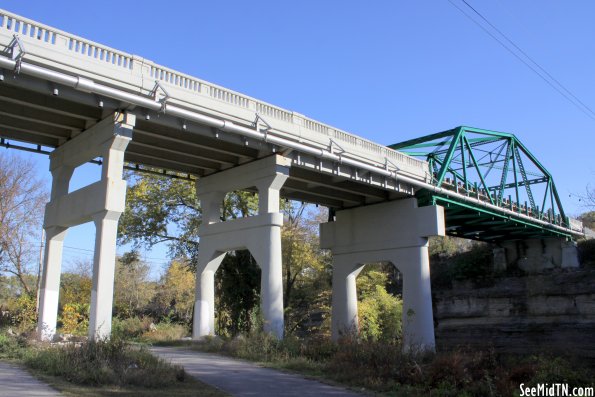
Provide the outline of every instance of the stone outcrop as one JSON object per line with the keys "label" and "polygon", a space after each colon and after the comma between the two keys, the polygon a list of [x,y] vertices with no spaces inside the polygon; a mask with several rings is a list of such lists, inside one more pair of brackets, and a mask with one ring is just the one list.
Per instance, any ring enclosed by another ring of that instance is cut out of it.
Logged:
{"label": "stone outcrop", "polygon": [[520,353],[549,351],[564,352],[595,359],[595,269],[566,269],[556,268],[545,273],[513,277],[504,277],[480,281],[453,282],[452,288],[444,289],[434,288],[433,295],[436,340],[437,346],[448,349],[461,345],[493,347],[500,351]]}

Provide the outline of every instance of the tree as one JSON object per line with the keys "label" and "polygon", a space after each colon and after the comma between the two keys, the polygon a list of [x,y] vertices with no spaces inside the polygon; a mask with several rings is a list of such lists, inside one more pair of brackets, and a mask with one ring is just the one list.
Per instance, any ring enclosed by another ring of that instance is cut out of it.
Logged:
{"label": "tree", "polygon": [[[285,221],[282,230],[282,238],[284,297],[285,316],[287,332],[304,331],[306,326],[318,328],[320,321],[329,315],[330,297],[329,291],[331,280],[331,260],[329,252],[324,252],[319,248],[318,225],[327,215],[326,211],[316,211],[309,205],[293,203],[284,206]],[[313,324],[313,317],[318,317],[317,324]],[[308,332],[315,331],[309,328]]]}
{"label": "tree", "polygon": [[595,188],[590,185],[588,185],[585,190],[585,194],[579,196],[581,201],[583,201],[585,206],[588,208],[595,209]]}
{"label": "tree", "polygon": [[37,179],[33,163],[18,156],[4,153],[0,158],[0,271],[9,273],[17,277],[25,293],[30,295],[34,294],[36,286],[28,282],[26,276],[32,272],[37,259],[39,233],[41,226],[44,205],[47,201],[47,192],[41,181]]}
{"label": "tree", "polygon": [[195,275],[183,261],[177,260],[172,260],[166,272],[161,279],[155,296],[153,300],[153,312],[159,317],[181,322],[188,323],[192,320],[192,316],[194,303],[194,296]]}
{"label": "tree", "polygon": [[389,294],[382,285],[375,285],[374,289],[363,295],[358,307],[358,316],[360,328],[360,337],[370,340],[389,342],[396,342],[400,340],[402,332],[402,302],[400,298]]}
{"label": "tree", "polygon": [[61,332],[68,334],[78,334],[83,335],[87,332],[90,312],[90,305],[92,285],[92,269],[93,265],[91,261],[83,260],[77,260],[73,265],[71,270],[62,274],[60,278],[59,311],[59,319],[61,326]]}
{"label": "tree", "polygon": [[393,265],[389,263],[383,263],[381,264],[369,265],[364,268],[357,279],[358,295],[359,305],[358,303],[359,334],[361,338],[374,341],[395,342],[400,339],[402,330],[401,320],[402,314],[402,301],[400,297],[388,292],[387,289],[394,289],[394,275],[398,273]]}
{"label": "tree", "polygon": [[582,223],[583,221],[583,226],[592,230],[595,230],[595,211],[591,211],[581,214],[578,218]]}
{"label": "tree", "polygon": [[[130,185],[127,191],[126,210],[120,219],[119,226],[118,240],[120,244],[132,243],[135,248],[143,246],[149,248],[159,243],[165,242],[170,243],[170,257],[175,258],[188,258],[184,263],[195,269],[197,252],[199,247],[198,230],[202,220],[202,213],[196,193],[194,182],[189,180],[172,178],[150,174],[135,175],[129,172],[126,176]],[[247,192],[234,192],[226,195],[223,205],[222,219],[232,219],[251,215],[255,213],[258,207],[258,199],[254,194]]]}
{"label": "tree", "polygon": [[147,174],[139,175],[127,173],[126,177],[130,185],[127,191],[126,210],[120,217],[118,239],[121,244],[133,243],[135,249],[143,246],[149,248],[158,243],[165,242],[170,242],[170,253],[172,257],[181,257],[194,258],[198,248],[198,227],[201,221],[201,214],[196,195],[194,185],[191,181]]}
{"label": "tree", "polygon": [[140,313],[147,305],[153,297],[155,293],[154,285],[148,281],[150,270],[150,266],[140,260],[138,252],[133,251],[123,254],[116,262],[115,278],[114,299],[115,313],[120,317],[124,318],[133,316]]}

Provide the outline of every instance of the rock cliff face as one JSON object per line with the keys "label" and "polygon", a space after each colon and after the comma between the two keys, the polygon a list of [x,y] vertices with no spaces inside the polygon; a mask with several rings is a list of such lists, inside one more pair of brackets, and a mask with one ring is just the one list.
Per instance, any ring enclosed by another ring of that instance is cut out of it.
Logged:
{"label": "rock cliff face", "polygon": [[493,347],[499,351],[521,353],[552,351],[557,352],[564,352],[595,359],[595,269],[558,269],[551,270],[544,274],[496,278],[489,281],[477,281],[453,282],[452,288],[444,289],[434,289],[433,297],[436,339],[437,347],[447,349],[462,345]]}

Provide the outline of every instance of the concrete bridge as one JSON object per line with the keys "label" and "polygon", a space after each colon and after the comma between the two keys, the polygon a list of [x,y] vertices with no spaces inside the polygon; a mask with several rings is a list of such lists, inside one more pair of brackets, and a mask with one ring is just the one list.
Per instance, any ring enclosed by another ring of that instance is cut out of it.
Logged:
{"label": "concrete bridge", "polygon": [[[280,229],[284,220],[279,210],[279,197],[320,204],[331,208],[330,222],[321,225],[321,246],[333,251],[332,337],[357,330],[357,299],[355,278],[367,262],[392,262],[404,275],[404,345],[433,349],[434,342],[428,250],[428,236],[451,234],[471,238],[500,241],[547,237],[563,250],[572,248],[559,244],[581,234],[580,226],[564,216],[559,200],[549,208],[521,205],[517,188],[536,184],[537,179],[515,178],[512,184],[504,179],[498,191],[474,185],[464,170],[464,189],[460,189],[455,176],[461,174],[461,167],[436,171],[436,159],[449,166],[462,156],[463,169],[470,165],[460,136],[451,145],[454,150],[461,146],[461,153],[441,157],[435,150],[432,159],[414,157],[292,112],[162,66],[136,55],[125,53],[0,9],[0,145],[49,154],[52,179],[51,197],[45,212],[46,239],[38,328],[41,339],[51,339],[56,330],[63,239],[71,226],[93,221],[96,229],[89,335],[94,339],[110,336],[117,224],[125,205],[126,182],[121,177],[124,168],[194,180],[203,212],[198,263],[193,338],[214,333],[214,274],[227,251],[248,248],[262,269],[261,296],[266,331],[283,338],[283,315]],[[259,193],[259,213],[253,217],[221,222],[221,204],[225,193],[243,189]],[[69,191],[69,181],[76,167],[91,161],[102,164],[101,180],[75,191]],[[480,230],[461,229],[455,220],[473,216],[473,210],[481,215]],[[516,206],[503,199],[502,191],[516,188]],[[505,151],[505,162],[515,157],[514,149]],[[468,141],[470,151],[479,141]],[[550,196],[555,191],[549,178]],[[515,234],[520,228],[532,232]]]}

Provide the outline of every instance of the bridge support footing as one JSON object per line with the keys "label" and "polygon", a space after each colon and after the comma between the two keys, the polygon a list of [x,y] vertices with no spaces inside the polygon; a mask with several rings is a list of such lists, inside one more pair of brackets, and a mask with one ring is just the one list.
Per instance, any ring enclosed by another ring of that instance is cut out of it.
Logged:
{"label": "bridge support footing", "polygon": [[428,247],[428,237],[432,235],[444,235],[444,215],[442,206],[431,206],[418,208],[416,198],[396,201],[336,212],[336,221],[320,225],[321,248],[331,249],[333,253],[332,336],[334,340],[358,333],[358,327],[356,278],[366,264],[383,262],[393,264],[403,273],[403,346],[405,350],[433,350],[435,346],[431,293]]}
{"label": "bridge support footing", "polygon": [[[199,179],[197,183],[197,192],[203,212],[203,223],[199,230],[200,241],[196,285],[196,296],[193,329],[193,338],[215,334],[214,322],[215,316],[214,275],[227,252],[242,249],[248,249],[261,269],[261,308],[264,319],[264,331],[272,334],[279,338],[283,338],[283,307],[281,229],[284,217],[279,211],[279,192],[289,173],[289,161],[279,155],[263,159]],[[259,206],[258,215],[221,222],[222,203],[226,193],[255,186],[259,194]]]}
{"label": "bridge support footing", "polygon": [[[52,174],[52,188],[50,201],[46,206],[44,221],[44,227],[46,234],[46,243],[41,282],[38,327],[39,338],[43,340],[53,340],[56,330],[63,242],[69,227],[92,221],[96,228],[95,250],[93,268],[93,280],[90,313],[89,334],[90,339],[99,339],[108,338],[111,332],[111,326],[117,226],[118,220],[125,207],[126,182],[122,179],[124,152],[132,136],[132,132],[135,122],[134,116],[123,114],[114,114],[57,148],[50,156],[50,170]],[[97,157],[103,157],[101,179],[97,182],[72,192],[68,192],[71,177],[75,168]]]}
{"label": "bridge support footing", "polygon": [[522,270],[530,274],[539,273],[547,269],[562,268],[574,268],[579,267],[578,254],[577,247],[575,242],[559,238],[548,238],[544,239],[532,239],[502,242],[495,250],[494,261],[498,270],[505,270],[508,265],[516,265]]}

